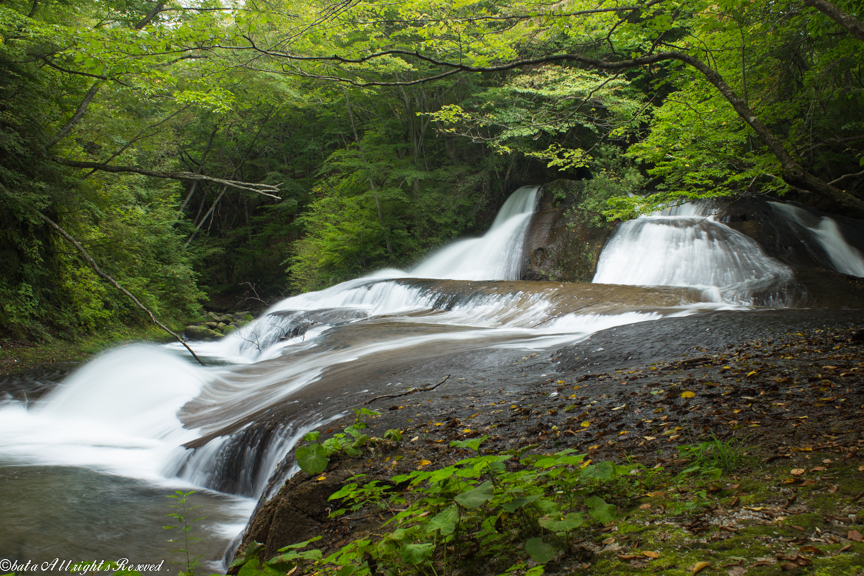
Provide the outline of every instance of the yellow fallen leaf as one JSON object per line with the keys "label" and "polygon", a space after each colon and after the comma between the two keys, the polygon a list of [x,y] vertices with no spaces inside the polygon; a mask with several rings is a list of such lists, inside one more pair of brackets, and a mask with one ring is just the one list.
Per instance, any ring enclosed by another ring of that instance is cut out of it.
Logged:
{"label": "yellow fallen leaf", "polygon": [[694,392],[690,391],[686,391],[681,393],[681,397],[684,398],[692,398],[696,396],[696,394]]}
{"label": "yellow fallen leaf", "polygon": [[424,459],[420,461],[418,465],[420,467],[427,466],[431,464],[431,461]]}
{"label": "yellow fallen leaf", "polygon": [[710,562],[697,562],[692,569],[692,574],[694,575],[698,573],[711,565]]}
{"label": "yellow fallen leaf", "polygon": [[660,557],[660,554],[656,552],[652,551],[642,551],[642,554],[647,557],[652,559],[656,559]]}
{"label": "yellow fallen leaf", "polygon": [[565,384],[565,381],[564,380],[560,380],[555,383],[559,384]]}
{"label": "yellow fallen leaf", "polygon": [[864,465],[860,465],[862,466],[859,466],[858,470],[864,472]]}
{"label": "yellow fallen leaf", "polygon": [[463,429],[462,432],[466,434],[469,433],[471,433],[471,429],[467,428],[465,429]]}
{"label": "yellow fallen leaf", "polygon": [[792,469],[790,473],[795,476],[797,476],[801,475],[805,473],[805,469],[797,468],[799,469]]}
{"label": "yellow fallen leaf", "polygon": [[650,441],[657,439],[655,438],[657,437],[649,436],[645,436],[644,439]]}
{"label": "yellow fallen leaf", "polygon": [[323,475],[323,474],[317,478],[315,479],[318,481],[322,481],[326,479],[326,475]]}
{"label": "yellow fallen leaf", "polygon": [[629,431],[620,431],[618,434],[619,436],[627,434],[629,434]]}
{"label": "yellow fallen leaf", "polygon": [[747,375],[748,378],[752,377],[758,374],[758,372],[756,371],[752,371],[747,374]]}
{"label": "yellow fallen leaf", "polygon": [[589,447],[589,450],[595,450],[599,448],[601,446],[597,445],[594,445]]}
{"label": "yellow fallen leaf", "polygon": [[581,423],[581,427],[586,428],[590,426],[590,421],[584,421]]}

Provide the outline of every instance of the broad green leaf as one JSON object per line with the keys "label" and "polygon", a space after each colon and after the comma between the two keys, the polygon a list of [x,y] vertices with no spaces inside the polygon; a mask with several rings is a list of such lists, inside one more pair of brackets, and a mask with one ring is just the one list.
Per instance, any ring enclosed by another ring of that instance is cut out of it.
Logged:
{"label": "broad green leaf", "polygon": [[414,565],[418,565],[422,563],[430,557],[434,551],[435,545],[431,543],[426,543],[424,544],[408,544],[402,547],[401,553],[401,557],[404,562]]}
{"label": "broad green leaf", "polygon": [[501,506],[507,512],[511,513],[520,508],[526,504],[533,502],[541,498],[541,494],[537,494],[524,497],[519,497],[511,501],[503,503]]}
{"label": "broad green leaf", "polygon": [[539,564],[546,564],[555,556],[557,549],[552,545],[543,541],[541,538],[535,537],[526,541],[525,548],[532,560],[533,560]]}
{"label": "broad green leaf", "polygon": [[437,530],[443,535],[448,535],[454,532],[458,522],[459,516],[458,506],[453,505],[443,510],[430,520],[426,528],[427,532],[431,532]]}
{"label": "broad green leaf", "polygon": [[550,515],[546,515],[540,518],[539,522],[540,526],[554,532],[568,532],[582,526],[584,522],[582,514],[578,513],[569,513],[564,516],[556,514]]}
{"label": "broad green leaf", "polygon": [[316,443],[298,448],[296,452],[296,458],[298,466],[306,473],[312,475],[321,473],[325,470],[329,462],[329,458],[325,450],[322,445]]}
{"label": "broad green leaf", "polygon": [[595,496],[591,496],[585,500],[585,504],[589,509],[591,516],[595,518],[598,522],[605,523],[611,522],[615,516],[616,508],[614,505],[608,504],[601,498]]}
{"label": "broad green leaf", "polygon": [[456,502],[467,509],[475,509],[492,499],[494,496],[494,487],[490,481],[486,481],[478,487],[463,493],[455,497]]}

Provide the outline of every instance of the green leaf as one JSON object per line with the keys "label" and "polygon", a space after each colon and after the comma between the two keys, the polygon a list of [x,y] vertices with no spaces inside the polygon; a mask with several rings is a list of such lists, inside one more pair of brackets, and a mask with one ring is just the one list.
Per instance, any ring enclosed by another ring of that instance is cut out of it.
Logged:
{"label": "green leaf", "polygon": [[595,518],[598,522],[605,523],[611,522],[615,516],[616,508],[614,505],[608,504],[601,498],[595,496],[585,499],[585,504],[589,509],[591,516]]}
{"label": "green leaf", "polygon": [[299,447],[296,452],[296,458],[298,466],[306,473],[312,475],[323,472],[326,468],[329,462],[329,458],[325,450],[321,445],[316,443],[306,446]]}
{"label": "green leaf", "polygon": [[520,497],[508,502],[503,503],[501,506],[503,509],[509,513],[511,513],[520,508],[526,504],[533,502],[541,498],[541,494],[537,494],[524,497]]}
{"label": "green leaf", "polygon": [[426,528],[427,532],[431,532],[437,530],[443,535],[449,535],[454,532],[458,522],[459,516],[458,507],[454,505],[443,510],[430,520]]}
{"label": "green leaf", "polygon": [[397,442],[401,441],[403,436],[401,431],[394,429],[389,429],[384,433],[384,438]]}
{"label": "green leaf", "polygon": [[555,547],[548,543],[544,542],[541,538],[536,537],[528,540],[525,545],[525,548],[532,560],[540,564],[545,564],[553,558],[557,551]]}
{"label": "green leaf", "polygon": [[420,564],[429,558],[433,553],[435,545],[431,543],[427,543],[425,544],[409,544],[404,546],[401,551],[401,557],[403,561],[409,564],[416,565]]}
{"label": "green leaf", "polygon": [[317,441],[320,437],[320,432],[316,430],[308,433],[304,436],[304,440],[309,442],[313,442]]}
{"label": "green leaf", "polygon": [[569,513],[563,517],[559,514],[546,515],[540,518],[539,522],[540,526],[554,532],[568,532],[580,527],[585,523],[581,513]]}
{"label": "green leaf", "polygon": [[479,452],[479,448],[482,442],[486,440],[489,437],[485,435],[479,438],[470,439],[462,441],[451,441],[449,445],[452,447],[464,448],[468,448],[476,452]]}
{"label": "green leaf", "polygon": [[467,509],[475,509],[492,499],[494,496],[494,487],[490,481],[486,481],[478,487],[458,495],[455,498],[456,502]]}

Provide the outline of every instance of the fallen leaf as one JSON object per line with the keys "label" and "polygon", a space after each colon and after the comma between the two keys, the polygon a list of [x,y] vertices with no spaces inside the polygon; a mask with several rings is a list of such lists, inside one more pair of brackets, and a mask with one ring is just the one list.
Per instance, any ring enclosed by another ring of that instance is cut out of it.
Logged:
{"label": "fallen leaf", "polygon": [[784,562],[779,565],[781,569],[781,570],[786,571],[796,570],[800,567],[796,564],[791,562]]}
{"label": "fallen leaf", "polygon": [[798,468],[800,469],[792,469],[791,472],[792,475],[797,476],[801,475],[805,473],[805,469],[802,469]]}
{"label": "fallen leaf", "polygon": [[660,557],[660,554],[656,552],[652,551],[642,551],[642,554],[647,557],[652,559],[656,559]]}
{"label": "fallen leaf", "polygon": [[615,541],[614,537],[610,537],[608,538],[603,540],[602,542],[603,544],[608,546],[609,545],[615,543]]}
{"label": "fallen leaf", "polygon": [[731,568],[728,572],[728,576],[744,576],[748,571],[747,569],[741,566],[736,566]]}
{"label": "fallen leaf", "polygon": [[860,465],[862,466],[859,466],[858,471],[860,471],[864,472],[864,465]]}
{"label": "fallen leaf", "polygon": [[615,411],[620,410],[626,407],[626,404],[625,404],[611,409],[613,410],[611,411]]}
{"label": "fallen leaf", "polygon": [[862,541],[862,537],[861,533],[856,530],[850,530],[848,533],[847,538],[852,541],[856,542],[860,542]]}
{"label": "fallen leaf", "polygon": [[710,567],[710,562],[706,562],[702,561],[704,562],[699,562],[694,565],[691,572],[694,575],[698,573],[704,569]]}
{"label": "fallen leaf", "polygon": [[586,428],[590,426],[591,422],[589,421],[585,421],[581,423],[581,427]]}
{"label": "fallen leaf", "polygon": [[424,459],[423,459],[419,462],[418,466],[423,467],[421,466],[426,466],[431,465],[431,461]]}
{"label": "fallen leaf", "polygon": [[648,510],[651,508],[651,504],[650,503],[646,503],[639,506],[639,509],[644,510]]}
{"label": "fallen leaf", "polygon": [[818,472],[825,471],[827,468],[824,466],[817,466],[813,468],[812,467],[811,472]]}
{"label": "fallen leaf", "polygon": [[644,557],[640,555],[630,554],[618,554],[617,557],[618,558],[624,561],[638,560],[643,558]]}
{"label": "fallen leaf", "polygon": [[799,550],[806,553],[820,555],[825,555],[824,551],[814,546],[810,545],[804,545]]}
{"label": "fallen leaf", "polygon": [[696,396],[696,394],[694,392],[690,391],[684,391],[686,392],[682,392],[680,396],[683,398],[692,398]]}

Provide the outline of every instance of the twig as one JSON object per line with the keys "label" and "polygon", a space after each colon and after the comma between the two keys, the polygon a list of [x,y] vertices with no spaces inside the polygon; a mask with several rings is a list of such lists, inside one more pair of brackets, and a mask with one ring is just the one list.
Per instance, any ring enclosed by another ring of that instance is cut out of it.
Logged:
{"label": "twig", "polygon": [[424,388],[413,388],[404,393],[393,395],[384,395],[373,398],[363,404],[368,405],[377,400],[387,398],[396,398],[406,396],[418,392],[427,392],[433,390],[442,384],[448,379],[449,379],[450,375],[448,374],[438,383],[433,386]]}

